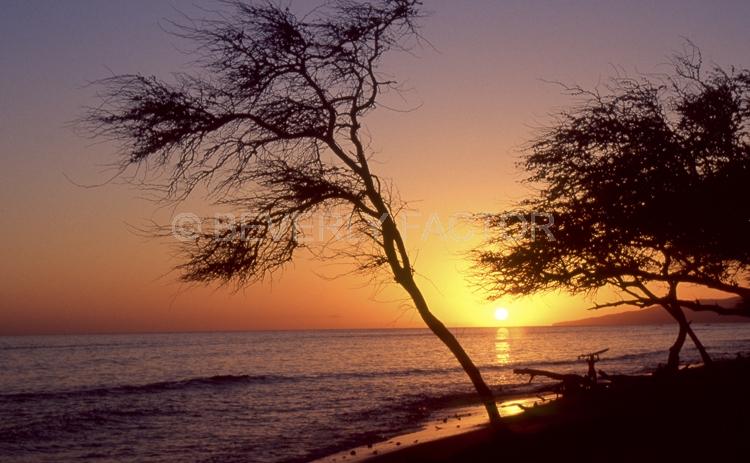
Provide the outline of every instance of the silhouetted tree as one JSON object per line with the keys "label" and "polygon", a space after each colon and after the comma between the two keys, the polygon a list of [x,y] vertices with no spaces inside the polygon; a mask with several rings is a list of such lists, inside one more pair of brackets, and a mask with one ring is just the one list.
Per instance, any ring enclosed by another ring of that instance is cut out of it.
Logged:
{"label": "silhouetted tree", "polygon": [[[707,364],[711,359],[691,328],[683,309],[750,316],[750,290],[747,286],[750,257],[750,206],[747,194],[750,177],[750,71],[714,69],[704,76],[699,51],[692,47],[674,60],[674,73],[665,76],[612,79],[604,92],[565,87],[581,103],[562,114],[527,147],[521,166],[530,174],[528,182],[540,188],[537,196],[519,203],[517,210],[484,217],[492,224],[493,236],[475,255],[479,274],[494,296],[524,295],[553,290],[593,294],[603,287],[616,288],[619,299],[597,303],[594,308],[633,305],[643,307],[659,304],[679,323],[679,336],[669,352],[668,367],[676,368],[686,335],[692,339]],[[682,284],[711,288],[742,297],[735,308],[681,298],[677,288]],[[550,233],[528,233],[543,225]]]}
{"label": "silhouetted tree", "polygon": [[189,259],[180,266],[184,280],[193,282],[234,281],[244,285],[262,279],[291,261],[296,251],[304,247],[303,234],[292,218],[301,214],[347,207],[353,228],[366,240],[341,252],[356,259],[357,269],[369,273],[385,267],[409,296],[425,323],[455,355],[480,395],[492,423],[500,420],[492,393],[475,365],[450,331],[431,312],[414,279],[414,270],[394,217],[399,207],[389,183],[372,172],[361,119],[377,106],[384,90],[396,89],[396,83],[377,71],[384,55],[391,50],[403,49],[419,40],[415,22],[420,16],[418,0],[383,0],[365,3],[343,0],[330,2],[303,17],[272,4],[254,5],[231,1],[232,11],[211,19],[176,25],[176,35],[195,42],[199,74],[177,74],[174,84],[143,75],[119,75],[97,82],[102,88],[102,105],[87,112],[82,122],[93,136],[115,139],[123,148],[122,168],[155,168],[166,176],[163,193],[170,199],[184,199],[199,185],[207,186],[210,196],[235,207],[245,215],[239,222],[207,229],[186,250]]}

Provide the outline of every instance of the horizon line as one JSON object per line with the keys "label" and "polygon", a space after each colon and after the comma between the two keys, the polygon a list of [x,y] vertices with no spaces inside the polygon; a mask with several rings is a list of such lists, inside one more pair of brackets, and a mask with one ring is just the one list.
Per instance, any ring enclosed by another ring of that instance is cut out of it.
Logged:
{"label": "horizon line", "polygon": [[[126,331],[89,331],[49,332],[1,333],[0,337],[56,336],[117,335],[173,334],[247,333],[262,332],[300,332],[323,331],[363,331],[386,330],[430,330],[425,326],[423,327],[362,327],[340,328],[298,328],[238,329],[200,330],[148,331],[142,330]],[[545,325],[504,325],[482,326],[448,326],[450,330],[469,329],[521,328],[551,327],[555,324],[547,324]]]}

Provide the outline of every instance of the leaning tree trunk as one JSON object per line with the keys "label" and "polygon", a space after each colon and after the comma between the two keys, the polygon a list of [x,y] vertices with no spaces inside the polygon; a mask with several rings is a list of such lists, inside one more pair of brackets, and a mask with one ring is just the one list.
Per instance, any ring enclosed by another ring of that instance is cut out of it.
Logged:
{"label": "leaning tree trunk", "polygon": [[669,354],[667,364],[667,369],[673,371],[678,369],[679,365],[679,358],[680,352],[684,344],[686,337],[687,331],[684,326],[681,322],[679,325],[679,332],[677,338],[673,344],[669,349]]}
{"label": "leaning tree trunk", "polygon": [[421,317],[430,330],[446,345],[458,361],[472,382],[487,412],[491,424],[498,429],[502,427],[502,422],[493,393],[484,380],[479,370],[455,337],[439,319],[431,313],[424,297],[414,280],[410,261],[401,235],[382,199],[372,188],[370,197],[384,216],[382,223],[383,242],[382,244],[395,279],[408,293]]}
{"label": "leaning tree trunk", "polygon": [[704,365],[712,365],[712,360],[705,347],[692,329],[682,309],[678,304],[672,303],[665,307],[672,317],[678,322],[679,330],[678,338],[670,349],[668,364],[668,368],[675,369],[679,366],[679,354],[685,340],[686,335],[690,337],[699,352]]}
{"label": "leaning tree trunk", "polygon": [[699,352],[704,365],[709,366],[713,364],[713,362],[705,347],[694,332],[691,327],[689,322],[686,322],[686,327],[687,333],[695,345]]}
{"label": "leaning tree trunk", "polygon": [[685,330],[695,346],[698,351],[701,355],[701,359],[704,365],[711,365],[713,361],[710,356],[706,350],[706,348],[695,333],[690,325],[690,323],[685,316],[685,312],[683,312],[682,307],[676,305],[676,313],[678,313],[680,326],[684,326]]}
{"label": "leaning tree trunk", "polygon": [[471,380],[488,414],[490,421],[493,425],[499,425],[501,421],[494,395],[482,377],[481,373],[455,337],[438,318],[432,314],[421,292],[414,281],[411,275],[404,280],[399,282],[410,295],[422,319],[430,329],[450,350],[459,362]]}

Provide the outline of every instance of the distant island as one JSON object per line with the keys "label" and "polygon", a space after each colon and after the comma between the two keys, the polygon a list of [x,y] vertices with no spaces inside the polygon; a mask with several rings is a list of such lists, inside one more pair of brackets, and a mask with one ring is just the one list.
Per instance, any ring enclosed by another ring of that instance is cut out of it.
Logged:
{"label": "distant island", "polygon": [[[662,308],[658,306],[652,306],[644,309],[635,309],[631,311],[556,323],[552,326],[594,326],[617,325],[643,325],[666,324],[674,324],[674,319]],[[704,312],[686,311],[689,320],[695,323],[750,323],[750,318],[746,317],[730,315],[720,315],[713,312]],[[717,300],[700,300],[706,303],[713,303],[730,308],[739,303],[739,298],[729,298]]]}

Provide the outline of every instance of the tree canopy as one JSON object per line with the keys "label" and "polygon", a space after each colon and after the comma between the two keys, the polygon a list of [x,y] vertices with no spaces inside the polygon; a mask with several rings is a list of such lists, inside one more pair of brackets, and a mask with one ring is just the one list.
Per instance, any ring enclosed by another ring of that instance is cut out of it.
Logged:
{"label": "tree canopy", "polygon": [[[370,173],[361,130],[362,118],[376,107],[379,95],[396,84],[376,72],[384,53],[407,44],[416,36],[417,1],[388,0],[376,3],[336,2],[300,20],[286,8],[229,1],[233,11],[218,19],[194,20],[187,24],[174,24],[175,33],[195,45],[196,63],[201,71],[194,74],[177,73],[174,83],[143,75],[117,75],[97,82],[103,104],[88,111],[82,122],[92,135],[116,140],[123,147],[122,168],[136,167],[155,172],[165,198],[179,200],[185,198],[199,185],[206,186],[213,199],[236,207],[247,215],[235,229],[210,230],[189,250],[190,258],[182,268],[185,281],[225,280],[251,283],[284,265],[304,243],[290,217],[346,204],[352,211],[352,226],[361,230],[371,229],[371,219],[380,220],[390,200],[378,177]],[[363,268],[379,267],[388,263],[381,247],[361,254]],[[379,198],[373,203],[367,194],[368,188]]]}
{"label": "tree canopy", "polygon": [[[644,307],[660,303],[680,322],[682,339],[687,332],[696,341],[681,308],[750,316],[748,277],[750,266],[750,208],[746,194],[750,179],[750,71],[715,68],[705,73],[697,48],[690,53],[676,57],[670,75],[613,78],[603,90],[589,90],[579,87],[563,87],[580,102],[560,115],[527,146],[520,166],[529,174],[526,182],[539,189],[536,195],[521,202],[514,210],[484,217],[492,224],[493,236],[474,255],[483,284],[494,296],[531,294],[542,291],[559,290],[592,295],[605,286],[618,290],[616,300],[597,300],[595,308],[628,305]],[[679,284],[699,285],[742,298],[735,308],[680,297]],[[553,221],[545,225],[552,234],[526,233],[531,217],[543,213]]]}

